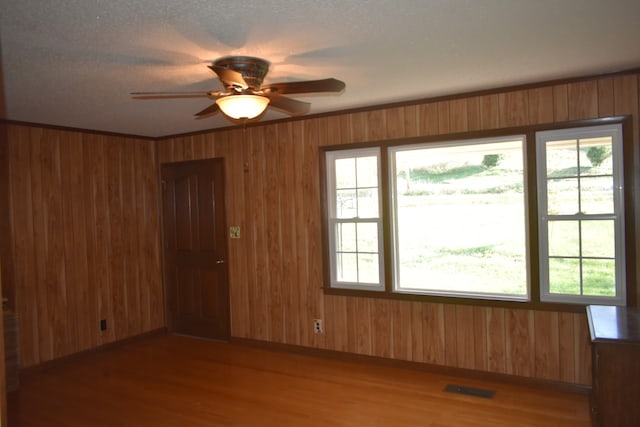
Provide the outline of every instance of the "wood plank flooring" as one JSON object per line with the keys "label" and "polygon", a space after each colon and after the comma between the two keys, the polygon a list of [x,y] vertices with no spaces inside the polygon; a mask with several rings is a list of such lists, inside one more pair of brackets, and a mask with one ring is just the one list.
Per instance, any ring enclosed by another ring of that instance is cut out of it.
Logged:
{"label": "wood plank flooring", "polygon": [[[395,427],[412,426],[589,426],[588,396],[564,392],[545,386],[525,386],[447,376],[408,369],[309,356],[171,335],[151,337],[23,376],[20,391],[13,404],[11,425],[28,426],[213,426],[217,427],[244,426],[391,426]],[[496,390],[495,398],[489,399],[447,393],[442,390],[450,383]]]}

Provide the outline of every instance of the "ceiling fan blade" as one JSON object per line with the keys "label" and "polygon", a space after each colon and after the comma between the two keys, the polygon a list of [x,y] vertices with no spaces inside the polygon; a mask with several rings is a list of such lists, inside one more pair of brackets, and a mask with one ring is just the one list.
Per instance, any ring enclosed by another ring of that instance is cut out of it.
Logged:
{"label": "ceiling fan blade", "polygon": [[163,99],[184,98],[215,97],[220,96],[224,92],[217,92],[209,91],[205,92],[201,91],[193,92],[131,92],[132,97],[136,99]]}
{"label": "ceiling fan blade", "polygon": [[320,80],[293,82],[274,83],[267,85],[262,88],[263,92],[267,95],[270,93],[285,94],[315,93],[322,92],[340,92],[346,87],[345,83],[334,78],[329,78]]}
{"label": "ceiling fan blade", "polygon": [[209,68],[217,74],[219,78],[223,83],[225,87],[230,85],[239,87],[243,89],[247,89],[249,87],[244,78],[242,74],[236,71],[226,68],[213,65],[210,65]]}
{"label": "ceiling fan blade", "polygon": [[296,100],[287,97],[276,95],[266,95],[270,100],[269,106],[274,108],[279,109],[291,115],[302,115],[308,113],[310,109],[311,104],[309,103]]}
{"label": "ceiling fan blade", "polygon": [[196,116],[201,117],[217,113],[220,110],[216,102],[208,107],[199,112],[195,114]]}

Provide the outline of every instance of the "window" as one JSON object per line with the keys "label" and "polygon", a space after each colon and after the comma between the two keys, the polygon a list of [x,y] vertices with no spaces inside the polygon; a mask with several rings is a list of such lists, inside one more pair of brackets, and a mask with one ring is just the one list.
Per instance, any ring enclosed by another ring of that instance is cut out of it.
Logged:
{"label": "window", "polygon": [[622,123],[557,130],[523,129],[522,134],[493,136],[485,138],[426,142],[416,138],[364,148],[324,147],[326,195],[325,220],[329,279],[327,287],[379,292],[399,297],[406,294],[543,303],[584,304],[626,304],[623,188]]}
{"label": "window", "polygon": [[380,149],[374,149],[335,151],[326,153],[328,201],[328,221],[330,256],[331,286],[371,290],[384,290],[383,269],[381,194],[379,179],[380,161]]}
{"label": "window", "polygon": [[524,136],[503,138],[427,144],[390,148],[390,156],[392,189],[394,290],[398,292],[524,300],[528,297],[523,145]]}
{"label": "window", "polygon": [[622,134],[621,125],[595,127],[543,132],[537,134],[539,226],[541,276],[541,297],[542,301],[625,304],[624,231],[622,185]]}

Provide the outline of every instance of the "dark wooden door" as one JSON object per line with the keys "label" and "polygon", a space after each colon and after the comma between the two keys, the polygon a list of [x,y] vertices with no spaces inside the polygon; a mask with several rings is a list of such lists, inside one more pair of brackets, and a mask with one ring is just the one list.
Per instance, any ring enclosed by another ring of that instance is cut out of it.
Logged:
{"label": "dark wooden door", "polygon": [[229,299],[224,182],[224,166],[223,159],[200,160],[162,165],[164,242],[168,326],[170,331],[183,334],[225,340],[230,336]]}

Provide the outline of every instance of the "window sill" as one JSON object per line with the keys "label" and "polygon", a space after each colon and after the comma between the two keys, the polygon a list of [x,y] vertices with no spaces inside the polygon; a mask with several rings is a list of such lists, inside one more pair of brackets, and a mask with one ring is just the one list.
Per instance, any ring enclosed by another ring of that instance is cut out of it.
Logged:
{"label": "window sill", "polygon": [[534,301],[524,301],[484,299],[463,297],[441,296],[417,294],[401,293],[382,291],[375,291],[335,288],[323,287],[323,291],[325,295],[329,295],[349,297],[375,298],[382,299],[422,302],[424,303],[466,305],[485,307],[549,311],[580,313],[584,313],[587,304],[579,304],[557,303]]}

